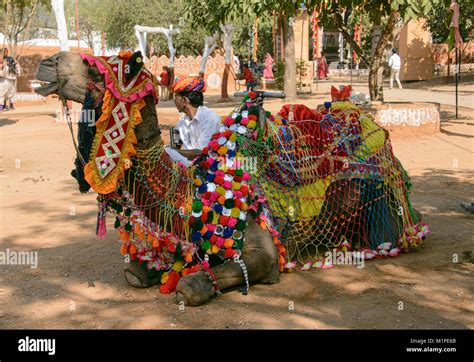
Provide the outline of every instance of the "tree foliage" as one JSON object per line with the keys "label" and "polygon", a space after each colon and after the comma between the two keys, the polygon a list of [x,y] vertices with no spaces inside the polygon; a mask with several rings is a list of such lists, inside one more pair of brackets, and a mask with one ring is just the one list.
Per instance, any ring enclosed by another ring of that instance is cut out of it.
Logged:
{"label": "tree foliage", "polygon": [[20,39],[20,35],[23,34],[28,33],[29,28],[38,8],[40,4],[50,7],[50,4],[48,0],[3,0],[2,5],[2,11],[4,20],[3,25],[3,31],[7,40],[12,56],[16,56],[16,45]]}
{"label": "tree foliage", "polygon": [[[432,34],[433,43],[444,43],[449,35],[451,14],[449,11],[450,0],[437,0],[433,2],[433,8],[428,14],[425,26]],[[459,28],[460,34],[464,41],[470,41],[474,39],[474,5],[472,0],[457,0],[460,9]]]}
{"label": "tree foliage", "polygon": [[[423,17],[432,10],[432,2],[428,0],[340,0],[336,1],[318,0],[316,6],[321,15],[322,21],[327,21],[329,17],[333,20],[337,28],[369,69],[369,87],[370,95],[372,100],[383,100],[382,75],[383,67],[387,57],[402,27],[411,20]],[[372,31],[375,31],[376,27],[381,27],[382,31],[379,42],[374,49],[361,48],[353,39],[353,31],[354,27],[350,23],[349,18],[356,19],[362,15],[367,17],[372,25]]]}

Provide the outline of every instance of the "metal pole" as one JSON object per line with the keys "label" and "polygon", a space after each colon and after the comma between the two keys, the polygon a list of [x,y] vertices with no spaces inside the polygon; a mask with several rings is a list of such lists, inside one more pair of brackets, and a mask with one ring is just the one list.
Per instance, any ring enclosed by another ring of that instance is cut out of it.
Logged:
{"label": "metal pole", "polygon": [[458,48],[455,49],[456,53],[456,68],[455,81],[456,85],[455,88],[456,106],[456,119],[458,119],[458,85],[459,69],[459,65]]}
{"label": "metal pole", "polygon": [[352,63],[353,59],[352,52],[352,48],[351,43],[349,47],[350,51],[350,72],[351,82],[351,86],[352,88],[353,80],[353,76],[352,71],[353,65]]}

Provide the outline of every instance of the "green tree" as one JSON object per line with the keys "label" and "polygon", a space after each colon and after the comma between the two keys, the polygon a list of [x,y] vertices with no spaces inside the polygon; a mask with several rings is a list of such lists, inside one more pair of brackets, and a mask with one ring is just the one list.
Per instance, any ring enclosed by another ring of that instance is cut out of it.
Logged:
{"label": "green tree", "polygon": [[[342,33],[346,41],[350,43],[353,49],[369,69],[369,89],[371,100],[383,101],[383,89],[382,85],[383,65],[393,47],[393,44],[400,32],[403,26],[413,19],[420,18],[431,11],[431,1],[427,0],[344,0],[334,1],[320,0],[316,2],[323,19],[327,17],[332,17],[338,31]],[[356,17],[363,13],[368,16],[373,26],[373,31],[377,26],[382,28],[381,36],[377,44],[371,53],[364,50],[353,40],[353,29],[345,19],[346,12],[350,12],[352,17]]]}
{"label": "green tree", "polygon": [[283,35],[285,72],[284,73],[284,90],[288,99],[295,99],[297,95],[296,79],[297,81],[296,67],[295,48],[293,26],[290,25],[290,19],[298,15],[304,7],[311,9],[315,6],[317,2],[312,0],[298,1],[270,0],[248,0],[244,1],[247,12],[253,12],[260,17],[266,16],[271,17],[276,13],[278,26],[282,31]]}
{"label": "green tree", "polygon": [[[137,41],[134,30],[135,24],[152,27],[161,27],[168,28],[171,23],[176,28],[180,28],[180,33],[173,38],[174,46],[176,49],[176,55],[197,55],[201,53],[202,49],[202,40],[205,34],[204,28],[196,24],[186,22],[183,15],[183,9],[186,1],[180,0],[135,0],[132,2],[125,0],[105,0],[113,4],[106,11],[106,18],[103,29],[106,33],[107,39],[107,43],[110,47],[124,49],[129,48],[133,48],[137,45]],[[166,39],[162,34],[149,34],[147,37],[147,45],[153,45],[156,53],[163,54],[168,54],[168,47]]]}
{"label": "green tree", "polygon": [[[105,33],[106,29],[106,20],[115,2],[110,0],[89,0],[85,1],[77,1],[78,6],[79,30],[81,40],[85,40],[89,47],[93,48],[94,44],[94,36],[98,33]],[[68,23],[69,33],[76,33],[76,0],[67,0],[65,3],[65,11],[66,17],[69,21]]]}
{"label": "green tree", "polygon": [[[450,29],[451,12],[449,10],[450,0],[434,0],[432,9],[427,16],[427,21],[424,27],[429,30],[432,34],[433,43],[444,43],[448,37]],[[474,40],[474,8],[472,0],[457,0],[460,9],[459,28],[460,34],[464,41],[469,41]]]}
{"label": "green tree", "polygon": [[40,3],[46,6],[49,6],[49,0],[3,0],[2,5],[2,10],[4,18],[4,32],[10,51],[10,56],[15,57],[17,53],[17,45],[21,34],[27,34],[32,21]]}
{"label": "green tree", "polygon": [[277,14],[279,27],[281,27],[283,34],[284,50],[285,72],[285,91],[287,96],[291,99],[296,98],[296,65],[293,27],[289,25],[289,20],[298,14],[302,6],[311,7],[315,5],[316,1],[311,0],[295,1],[273,0],[244,0],[240,1],[228,0],[200,0],[196,1],[187,1],[185,8],[185,13],[188,19],[203,25],[211,32],[218,30],[220,23],[236,22],[237,19],[258,17],[261,18],[272,18],[274,13]]}

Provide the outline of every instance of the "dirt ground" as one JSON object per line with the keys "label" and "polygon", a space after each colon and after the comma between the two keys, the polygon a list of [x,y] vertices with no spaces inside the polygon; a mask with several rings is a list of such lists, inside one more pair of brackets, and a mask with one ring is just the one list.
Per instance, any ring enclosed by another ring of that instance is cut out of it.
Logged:
{"label": "dirt ground", "polygon": [[[0,250],[38,251],[38,267],[0,265],[0,328],[144,328],[149,329],[214,328],[248,329],[253,328],[288,328],[319,329],[336,328],[435,329],[474,328],[473,258],[471,254],[474,249],[474,216],[462,210],[459,202],[467,201],[474,202],[474,108],[460,107],[460,119],[454,119],[454,106],[442,105],[442,131],[434,135],[393,141],[394,152],[404,165],[413,180],[412,202],[432,229],[420,251],[401,255],[396,258],[367,262],[362,270],[352,266],[338,266],[333,269],[281,274],[281,283],[274,285],[253,285],[247,297],[234,290],[200,307],[181,307],[175,304],[171,296],[160,294],[158,288],[134,289],[128,286],[122,274],[124,266],[113,228],[113,217],[109,218],[107,239],[95,240],[96,206],[94,192],[82,196],[69,173],[73,167],[74,150],[66,124],[54,121],[60,105],[57,100],[48,100],[45,104],[18,106],[16,111],[0,114],[0,231],[1,235]],[[158,106],[159,121],[163,128],[176,122],[177,112],[172,102],[167,100]],[[316,94],[303,96],[299,103],[315,106],[328,98],[329,82],[318,86]],[[227,114],[238,102],[219,103],[216,93],[207,96],[208,104],[221,115]],[[266,103],[267,110],[277,111],[283,102],[275,100]],[[472,97],[474,90],[472,85],[463,92]],[[438,94],[433,91],[433,98],[424,101],[436,101]],[[416,86],[411,85],[409,92],[416,92]],[[452,87],[438,92],[452,92]]]}

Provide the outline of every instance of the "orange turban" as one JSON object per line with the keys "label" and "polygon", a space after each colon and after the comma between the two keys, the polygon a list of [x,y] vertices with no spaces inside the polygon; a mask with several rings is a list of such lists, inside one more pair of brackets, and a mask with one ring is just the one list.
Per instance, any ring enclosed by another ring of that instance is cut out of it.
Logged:
{"label": "orange turban", "polygon": [[175,81],[172,87],[172,91],[176,93],[187,92],[205,92],[206,88],[206,84],[205,84],[204,80],[196,76],[190,77],[182,77]]}

